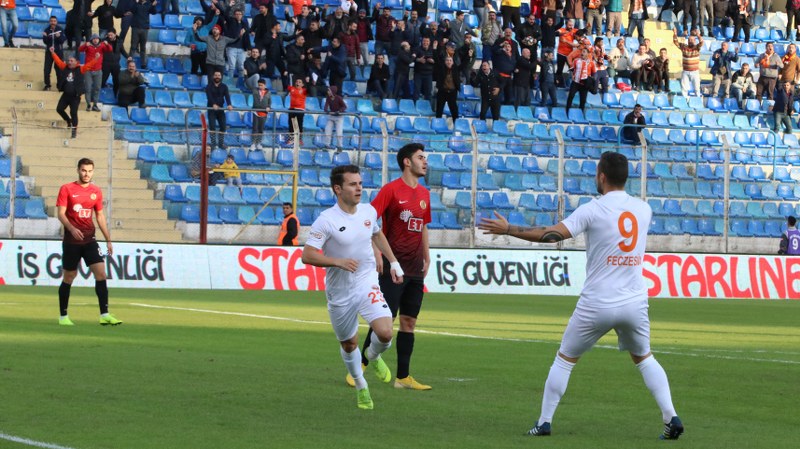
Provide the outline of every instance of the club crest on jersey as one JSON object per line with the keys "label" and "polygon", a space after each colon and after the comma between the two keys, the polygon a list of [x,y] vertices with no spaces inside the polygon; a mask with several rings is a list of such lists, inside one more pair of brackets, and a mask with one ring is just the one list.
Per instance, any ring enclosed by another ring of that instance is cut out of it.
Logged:
{"label": "club crest on jersey", "polygon": [[427,204],[424,200],[420,200],[420,207],[423,211],[424,210],[427,208]]}
{"label": "club crest on jersey", "polygon": [[93,192],[90,196],[91,201],[92,200],[96,200],[97,199],[97,195],[94,193]]}
{"label": "club crest on jersey", "polygon": [[364,222],[364,226],[368,228],[371,226],[371,220],[365,220]]}
{"label": "club crest on jersey", "polygon": [[316,239],[320,239],[324,238],[324,236],[321,232],[317,231],[311,231],[309,235],[314,238]]}

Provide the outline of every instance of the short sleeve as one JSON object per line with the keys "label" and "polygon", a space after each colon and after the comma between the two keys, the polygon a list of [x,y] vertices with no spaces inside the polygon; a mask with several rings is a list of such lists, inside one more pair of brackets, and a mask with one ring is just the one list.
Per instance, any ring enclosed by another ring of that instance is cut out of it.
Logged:
{"label": "short sleeve", "polygon": [[570,233],[570,235],[574,238],[586,231],[590,223],[591,223],[595,208],[594,201],[592,201],[579,207],[568,217],[562,222],[566,227]]}
{"label": "short sleeve", "polygon": [[56,206],[59,207],[64,206],[62,207],[67,207],[68,205],[68,201],[69,193],[66,185],[62,185],[60,189],[57,197]]}
{"label": "short sleeve", "polygon": [[97,196],[94,207],[95,211],[99,212],[103,210],[103,197],[102,190],[98,188],[97,190],[96,188],[96,194]]}
{"label": "short sleeve", "polygon": [[377,211],[372,206],[372,214],[373,212],[372,219],[372,234],[374,235],[381,231],[381,228],[378,223],[378,218]]}
{"label": "short sleeve", "polygon": [[390,183],[380,189],[378,193],[371,203],[372,207],[376,210],[377,216],[383,216],[383,214],[390,202],[392,197],[391,189],[393,184]]}
{"label": "short sleeve", "polygon": [[308,235],[308,237],[305,244],[320,250],[322,250],[324,245],[330,236],[328,222],[320,217],[313,223]]}
{"label": "short sleeve", "polygon": [[432,219],[431,207],[430,200],[430,193],[428,190],[428,197],[427,206],[425,209],[423,213],[423,224],[427,224],[431,223]]}

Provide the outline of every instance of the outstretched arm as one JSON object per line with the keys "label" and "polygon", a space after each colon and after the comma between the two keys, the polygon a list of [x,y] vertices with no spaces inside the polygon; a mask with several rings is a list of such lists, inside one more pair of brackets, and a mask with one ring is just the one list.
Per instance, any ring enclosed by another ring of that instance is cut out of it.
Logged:
{"label": "outstretched arm", "polygon": [[546,227],[527,227],[512,225],[501,215],[495,212],[495,219],[483,218],[478,228],[484,231],[484,234],[503,235],[508,235],[528,241],[540,243],[556,243],[573,237],[563,223],[559,223],[555,225]]}

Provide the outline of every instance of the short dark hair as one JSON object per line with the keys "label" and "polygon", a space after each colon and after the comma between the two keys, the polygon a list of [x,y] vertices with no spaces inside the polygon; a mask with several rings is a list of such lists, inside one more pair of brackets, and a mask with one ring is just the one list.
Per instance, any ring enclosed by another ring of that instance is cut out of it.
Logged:
{"label": "short dark hair", "polygon": [[412,158],[413,154],[419,151],[424,151],[425,149],[424,145],[419,143],[409,143],[404,146],[398,151],[397,155],[397,159],[398,165],[401,171],[404,170],[404,160]]}
{"label": "short dark hair", "polygon": [[360,174],[360,170],[358,166],[354,165],[344,165],[335,167],[331,171],[330,177],[331,189],[338,185],[338,186],[342,187],[344,182],[344,175],[347,173]]}
{"label": "short dark hair", "polygon": [[117,33],[115,28],[112,27],[107,30],[107,34],[110,33],[115,33],[115,34]]}
{"label": "short dark hair", "polygon": [[264,78],[260,78],[257,83],[258,84],[262,84],[266,85],[266,79]]}
{"label": "short dark hair", "polygon": [[795,226],[797,221],[795,217],[793,216],[789,216],[787,220],[788,225],[791,226]]}
{"label": "short dark hair", "polygon": [[77,168],[79,168],[84,165],[90,165],[94,166],[94,161],[88,158],[82,158],[78,161],[77,166]]}
{"label": "short dark hair", "polygon": [[284,202],[283,201],[282,206],[287,207],[285,206],[292,207],[292,203],[290,202]]}
{"label": "short dark hair", "polygon": [[607,151],[602,154],[597,169],[599,173],[603,173],[606,177],[608,183],[614,187],[624,187],[628,177],[628,161],[625,155],[617,152]]}
{"label": "short dark hair", "polygon": [[56,16],[52,15],[51,15],[49,19],[54,19],[58,20],[58,18]]}

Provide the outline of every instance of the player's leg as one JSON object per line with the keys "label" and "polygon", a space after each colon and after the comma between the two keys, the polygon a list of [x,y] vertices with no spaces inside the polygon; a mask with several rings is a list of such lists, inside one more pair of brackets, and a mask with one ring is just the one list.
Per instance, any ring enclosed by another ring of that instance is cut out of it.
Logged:
{"label": "player's leg", "polygon": [[380,356],[392,345],[393,321],[391,312],[377,284],[364,292],[364,298],[359,309],[359,313],[370,325],[370,343],[364,352],[364,355],[370,363],[369,364],[378,379],[385,383],[390,382],[392,377],[391,371]]}
{"label": "player's leg", "polygon": [[616,328],[620,349],[629,351],[632,360],[639,370],[647,387],[650,391],[661,411],[665,429],[662,438],[669,439],[677,439],[683,432],[683,426],[675,410],[672,400],[669,382],[664,369],[652,354],[650,348],[650,326],[647,300],[643,302],[629,305],[622,315],[626,320]]}
{"label": "player's leg", "polygon": [[364,378],[358,350],[358,324],[357,307],[349,302],[343,305],[336,305],[328,304],[328,311],[332,326],[340,345],[340,354],[349,374],[353,378],[355,387],[357,391],[357,407],[364,409],[373,409],[373,404],[369,392],[367,383]]}
{"label": "player's leg", "polygon": [[544,387],[540,417],[536,425],[526,433],[531,436],[543,436],[550,435],[552,420],[560,400],[566,391],[572,371],[581,356],[595,344],[611,328],[597,316],[598,312],[578,307],[573,313],[565,330],[558,353],[551,367]]}
{"label": "player's leg", "polygon": [[95,290],[98,300],[100,315],[99,323],[102,325],[118,325],[123,323],[108,312],[108,292],[105,267],[102,253],[97,242],[93,242],[82,246],[81,256],[86,264],[90,269],[95,279]]}
{"label": "player's leg", "polygon": [[419,383],[410,375],[410,363],[414,348],[415,340],[415,327],[418,315],[420,311],[423,299],[424,284],[422,279],[408,278],[405,282],[405,287],[399,300],[399,329],[396,340],[397,352],[397,369],[395,387],[417,390],[430,390],[432,386]]}
{"label": "player's leg", "polygon": [[68,315],[68,309],[71,286],[77,274],[77,270],[80,259],[80,250],[77,245],[62,243],[62,282],[59,287],[58,293],[60,314],[59,323],[61,325],[72,326],[73,324]]}

